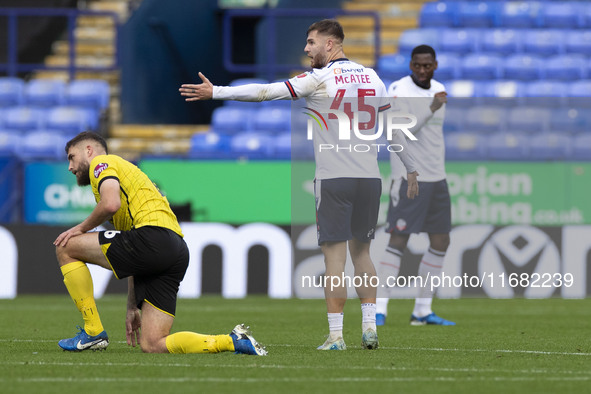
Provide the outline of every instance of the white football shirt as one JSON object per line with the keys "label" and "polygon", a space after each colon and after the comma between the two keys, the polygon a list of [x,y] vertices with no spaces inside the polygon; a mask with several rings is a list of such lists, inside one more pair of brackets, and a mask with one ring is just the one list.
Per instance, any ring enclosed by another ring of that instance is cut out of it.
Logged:
{"label": "white football shirt", "polygon": [[[422,182],[436,182],[446,178],[445,165],[445,149],[443,131],[443,123],[445,116],[445,104],[433,113],[429,107],[435,94],[446,90],[444,85],[432,78],[430,89],[425,89],[416,85],[409,75],[389,85],[388,94],[394,98],[393,105],[395,109],[415,115],[417,119],[417,125],[409,130],[417,137],[417,141],[409,141],[407,148],[415,160],[419,175],[418,180]],[[406,171],[398,155],[390,154],[392,178],[406,177]]]}

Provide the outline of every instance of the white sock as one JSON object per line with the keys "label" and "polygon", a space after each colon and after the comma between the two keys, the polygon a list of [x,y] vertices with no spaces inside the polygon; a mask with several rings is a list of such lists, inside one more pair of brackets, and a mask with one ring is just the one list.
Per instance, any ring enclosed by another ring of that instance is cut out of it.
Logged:
{"label": "white sock", "polygon": [[376,312],[382,314],[387,315],[387,306],[390,295],[389,288],[385,287],[388,282],[388,277],[394,278],[398,276],[400,268],[403,252],[388,245],[377,268],[377,273],[380,280],[380,286],[378,289],[377,307]]}
{"label": "white sock", "polygon": [[343,328],[343,321],[344,313],[327,313],[329,326],[330,338],[332,339],[336,339],[343,336],[342,332]]}
{"label": "white sock", "polygon": [[362,319],[362,332],[366,332],[365,331],[370,328],[377,332],[376,325],[376,303],[361,303]]}
{"label": "white sock", "polygon": [[423,317],[432,313],[431,305],[432,303],[432,299],[436,289],[431,287],[431,279],[435,276],[439,276],[441,273],[445,252],[438,251],[431,248],[424,254],[419,267],[418,273],[423,279],[423,285],[419,290],[417,298],[416,297],[413,313],[416,317]]}

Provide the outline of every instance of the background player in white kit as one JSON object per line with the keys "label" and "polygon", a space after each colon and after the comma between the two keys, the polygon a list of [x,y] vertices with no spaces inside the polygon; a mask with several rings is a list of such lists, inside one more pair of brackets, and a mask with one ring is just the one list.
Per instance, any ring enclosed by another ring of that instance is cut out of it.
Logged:
{"label": "background player in white kit", "polygon": [[[343,276],[348,248],[352,258],[356,276],[375,276],[376,272],[369,254],[370,240],[374,238],[381,191],[381,180],[377,163],[377,151],[361,152],[342,150],[319,150],[320,144],[338,145],[338,124],[328,116],[327,131],[312,133],[316,159],[315,189],[318,235],[318,241],[324,254],[327,277]],[[342,49],[344,34],[341,25],[335,20],[322,20],[311,25],[307,32],[307,43],[304,50],[310,59],[313,70],[283,82],[267,84],[252,84],[233,87],[214,86],[199,72],[202,84],[183,84],[179,90],[190,101],[212,99],[251,101],[306,98],[307,107],[325,109],[330,108],[344,111],[343,105],[347,103],[349,110],[358,111],[371,119],[364,119],[366,133],[374,133],[377,113],[390,109],[390,102],[384,84],[373,70],[348,60]],[[334,288],[324,287],[330,334],[319,350],[344,350],[346,346],[342,336],[343,312],[348,290],[343,286]],[[362,348],[377,349],[378,343],[375,319],[376,313],[376,288],[369,285],[356,288],[361,301],[362,313]],[[405,149],[399,155],[407,169],[409,182],[408,197],[413,198],[418,192],[414,162]],[[403,135],[395,133],[395,143],[406,146]],[[347,143],[365,142],[354,135]]]}
{"label": "background player in white kit", "polygon": [[[437,66],[436,55],[432,46],[420,45],[413,49],[411,56],[410,67],[412,74],[392,83],[388,90],[389,95],[395,98],[395,108],[414,114],[418,119],[417,125],[411,130],[419,139],[409,144],[408,148],[414,157],[421,172],[419,185],[421,193],[419,197],[411,201],[405,195],[407,183],[401,170],[402,164],[396,155],[391,155],[392,183],[386,231],[391,234],[388,246],[377,268],[381,283],[386,283],[387,277],[396,277],[399,272],[403,253],[411,233],[428,232],[430,244],[419,265],[418,272],[424,281],[418,291],[410,321],[412,325],[434,324],[439,325],[456,325],[438,316],[431,309],[432,300],[435,290],[427,279],[440,275],[445,254],[450,242],[451,220],[451,206],[445,170],[445,149],[443,133],[443,124],[447,97],[444,86],[432,78]],[[380,296],[377,300],[377,325],[384,325],[387,313],[388,298],[383,298],[380,289]]]}

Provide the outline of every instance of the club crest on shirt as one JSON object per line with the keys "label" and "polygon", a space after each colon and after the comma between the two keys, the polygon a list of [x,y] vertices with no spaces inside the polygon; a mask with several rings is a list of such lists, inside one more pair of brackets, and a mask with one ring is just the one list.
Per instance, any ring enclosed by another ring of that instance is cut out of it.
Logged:
{"label": "club crest on shirt", "polygon": [[94,172],[95,179],[96,178],[98,178],[101,173],[107,168],[108,168],[108,164],[106,163],[100,163],[95,167]]}
{"label": "club crest on shirt", "polygon": [[398,219],[396,223],[396,229],[400,231],[402,231],[406,229],[407,225],[406,221],[403,219]]}
{"label": "club crest on shirt", "polygon": [[297,78],[302,78],[306,77],[307,74],[305,73],[301,73],[303,74],[297,75]]}

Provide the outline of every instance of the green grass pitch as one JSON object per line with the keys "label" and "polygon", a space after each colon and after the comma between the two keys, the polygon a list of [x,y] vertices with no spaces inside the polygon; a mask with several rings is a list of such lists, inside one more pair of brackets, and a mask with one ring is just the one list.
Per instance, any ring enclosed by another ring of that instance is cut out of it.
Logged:
{"label": "green grass pitch", "polygon": [[269,357],[255,357],[227,353],[198,355],[142,354],[139,349],[126,346],[124,333],[125,301],[124,296],[108,296],[98,300],[98,307],[111,341],[109,348],[102,352],[67,353],[58,348],[57,340],[76,334],[75,325],[82,322],[70,298],[64,296],[23,296],[13,300],[0,300],[0,392],[5,394],[38,393],[142,393],[356,393],[542,393],[589,392],[591,385],[591,299],[502,300],[480,299],[435,300],[437,313],[458,323],[456,327],[410,326],[408,322],[413,300],[393,300],[390,304],[387,325],[379,328],[380,348],[374,351],[360,349],[361,317],[358,299],[347,300],[344,335],[348,348],[345,352],[315,350],[324,340],[327,326],[324,300],[276,300],[254,296],[245,299],[231,300],[208,296],[193,300],[179,300],[173,331],[190,330],[209,334],[228,333],[236,324],[244,322],[250,325],[257,340],[268,347]]}

